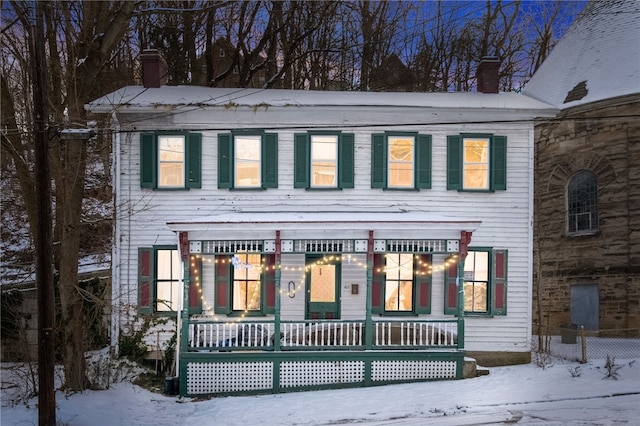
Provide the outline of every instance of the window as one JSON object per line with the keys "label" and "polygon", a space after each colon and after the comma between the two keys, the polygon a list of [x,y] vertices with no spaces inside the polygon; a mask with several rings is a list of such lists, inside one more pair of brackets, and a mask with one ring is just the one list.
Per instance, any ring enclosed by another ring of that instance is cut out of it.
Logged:
{"label": "window", "polygon": [[354,135],[349,133],[333,132],[315,132],[311,133],[295,134],[294,159],[294,187],[310,189],[342,189],[354,187]]}
{"label": "window", "polygon": [[479,191],[487,191],[506,190],[506,165],[507,155],[506,136],[500,136],[488,134],[462,134],[447,136],[447,189],[452,190]]}
{"label": "window", "polygon": [[233,310],[242,311],[259,311],[261,307],[261,283],[260,279],[261,271],[261,256],[257,253],[236,253],[232,259],[233,271],[233,287],[232,300]]}
{"label": "window", "polygon": [[374,254],[374,267],[372,287],[372,313],[385,314],[426,314],[431,312],[431,256],[426,254],[398,253],[389,252],[385,254]]}
{"label": "window", "polygon": [[384,134],[372,134],[371,187],[387,189],[431,189],[431,136],[414,133],[384,133]]}
{"label": "window", "polygon": [[569,233],[589,233],[598,229],[597,200],[597,182],[595,177],[590,171],[581,171],[572,177],[567,188],[567,228]]}
{"label": "window", "polygon": [[216,314],[230,314],[237,313],[262,315],[275,312],[276,295],[275,276],[275,254],[263,254],[256,252],[239,251],[231,255],[220,255],[215,257],[215,283],[214,310]]}
{"label": "window", "polygon": [[277,188],[278,180],[278,162],[277,158],[278,146],[277,134],[255,131],[251,132],[237,132],[218,135],[218,187],[232,189],[256,189]]}
{"label": "window", "polygon": [[141,187],[155,189],[184,189],[201,187],[201,134],[197,133],[167,134],[151,133],[141,133]]}
{"label": "window", "polygon": [[[182,264],[179,257],[179,252],[175,246],[139,247],[138,254],[138,307],[139,313],[144,314],[156,313],[161,314],[175,314],[181,304],[181,288]],[[189,313],[201,313],[201,299],[199,289],[199,278],[200,264],[198,260],[194,258],[190,260],[189,299]]]}
{"label": "window", "polygon": [[[506,315],[507,287],[507,250],[481,249],[470,249],[464,263],[463,281],[464,285],[464,313],[471,315]],[[457,314],[457,300],[458,290],[457,286],[458,264],[454,259],[449,259],[446,264],[448,264],[445,275],[445,314]]]}

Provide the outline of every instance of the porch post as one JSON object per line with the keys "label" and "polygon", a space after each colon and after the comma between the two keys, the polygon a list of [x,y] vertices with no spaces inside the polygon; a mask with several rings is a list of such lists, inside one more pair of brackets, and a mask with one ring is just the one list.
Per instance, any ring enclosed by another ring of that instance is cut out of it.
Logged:
{"label": "porch post", "polygon": [[458,295],[457,296],[457,306],[458,316],[457,323],[458,345],[459,350],[465,348],[464,340],[464,266],[465,260],[468,253],[468,246],[471,241],[472,232],[463,231],[461,233],[459,248],[459,255],[457,273],[456,283]]}
{"label": "porch post", "polygon": [[372,349],[373,326],[372,321],[372,286],[373,280],[374,258],[374,231],[369,229],[369,233],[367,247],[367,280],[366,303],[365,333],[365,349],[368,350]]}
{"label": "porch post", "polygon": [[178,313],[176,329],[177,335],[177,343],[174,356],[176,365],[175,375],[182,378],[179,381],[179,395],[186,395],[187,386],[186,367],[185,374],[181,375],[182,368],[180,354],[188,352],[188,341],[189,319],[188,315],[189,299],[190,273],[190,260],[188,234],[185,232],[179,232],[179,242],[180,254],[183,267],[182,304]]}
{"label": "porch post", "polygon": [[275,299],[274,332],[274,351],[279,351],[281,342],[280,334],[281,306],[281,255],[281,239],[280,230],[276,230],[275,247]]}

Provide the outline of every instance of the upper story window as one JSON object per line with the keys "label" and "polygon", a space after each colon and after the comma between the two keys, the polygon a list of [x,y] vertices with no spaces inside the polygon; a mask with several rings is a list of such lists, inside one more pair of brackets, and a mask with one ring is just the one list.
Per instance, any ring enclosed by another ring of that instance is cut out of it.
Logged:
{"label": "upper story window", "polygon": [[[463,279],[464,287],[464,296],[463,307],[465,314],[486,316],[507,315],[507,251],[488,248],[475,248],[469,250],[464,263]],[[457,302],[459,293],[457,284],[458,280],[459,266],[458,261],[450,259],[446,262],[445,277],[445,314],[457,314],[458,310]]]}
{"label": "upper story window", "polygon": [[389,252],[385,254],[375,254],[372,287],[372,313],[393,315],[398,314],[425,314],[431,312],[431,255],[425,254],[416,254],[408,252]]}
{"label": "upper story window", "polygon": [[354,135],[349,133],[333,132],[310,132],[295,135],[294,158],[294,187],[312,189],[334,189],[353,188],[354,182]]}
{"label": "upper story window", "polygon": [[[181,305],[181,294],[180,290],[182,273],[182,264],[179,257],[179,252],[175,246],[157,246],[153,247],[141,247],[138,251],[138,311],[142,314],[175,314]],[[198,286],[200,264],[193,258],[190,263],[189,313],[200,313],[203,308]]]}
{"label": "upper story window", "polygon": [[507,137],[489,134],[462,134],[447,136],[447,190],[485,191],[506,190],[507,166]]}
{"label": "upper story window", "polygon": [[141,187],[156,189],[178,189],[201,188],[201,133],[142,133],[140,138],[141,144],[140,152],[141,156]]}
{"label": "upper story window", "polygon": [[372,134],[371,188],[396,189],[431,189],[431,136],[414,133],[397,133]]}
{"label": "upper story window", "polygon": [[569,233],[588,233],[598,230],[597,199],[597,182],[595,177],[590,171],[581,171],[572,177],[567,187],[567,228]]}
{"label": "upper story window", "polygon": [[278,182],[278,138],[277,134],[258,131],[250,132],[235,132],[218,135],[218,187],[232,189],[254,189],[277,188]]}

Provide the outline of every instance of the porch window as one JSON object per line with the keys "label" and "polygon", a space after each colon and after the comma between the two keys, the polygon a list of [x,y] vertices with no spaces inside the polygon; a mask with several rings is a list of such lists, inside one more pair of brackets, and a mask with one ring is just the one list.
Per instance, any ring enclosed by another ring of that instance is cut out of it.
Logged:
{"label": "porch window", "polygon": [[391,253],[375,254],[372,288],[372,313],[383,314],[397,314],[401,313],[426,314],[431,312],[431,256],[426,254],[400,253]]}
{"label": "porch window", "polygon": [[354,180],[354,134],[328,131],[326,132],[312,132],[296,134],[294,149],[294,187],[309,189],[338,189],[353,188]]}
{"label": "porch window", "polygon": [[[181,289],[182,266],[177,248],[173,246],[157,246],[153,247],[143,247],[138,249],[138,309],[140,314],[175,314],[180,307],[182,294]],[[189,300],[189,313],[201,313],[201,300],[198,289],[200,268],[198,262],[192,260],[190,267]]]}
{"label": "porch window", "polygon": [[567,187],[567,229],[570,234],[587,233],[598,230],[597,197],[597,182],[595,177],[590,171],[581,171],[572,177]]}
{"label": "porch window", "polygon": [[232,302],[234,311],[259,311],[261,307],[261,282],[260,278],[261,272],[261,258],[260,254],[254,253],[237,253],[232,257],[233,273],[233,281]]}
{"label": "porch window", "polygon": [[[507,251],[488,248],[470,249],[465,260],[462,280],[464,284],[464,308],[465,314],[490,316],[497,315],[506,315],[507,289]],[[457,314],[458,278],[458,262],[453,259],[448,259],[445,277],[445,314]]]}
{"label": "porch window", "polygon": [[170,134],[154,133],[141,133],[140,138],[141,167],[140,172],[142,188],[161,189],[185,189],[201,187],[201,133],[174,133]]}
{"label": "porch window", "polygon": [[[275,289],[275,255],[244,251],[237,252],[232,255],[219,255],[215,256],[214,310],[216,314],[232,314],[236,313],[263,314],[275,313],[276,294]],[[213,278],[203,277],[207,281]]]}
{"label": "porch window", "polygon": [[501,136],[489,134],[462,134],[447,136],[447,189],[451,190],[472,191],[487,191],[506,190],[506,166],[507,155],[506,136]]}
{"label": "porch window", "polygon": [[277,188],[278,178],[278,161],[277,157],[278,149],[277,143],[278,139],[277,134],[257,131],[225,133],[218,135],[218,188],[237,189],[256,189]]}
{"label": "porch window", "polygon": [[431,136],[414,133],[384,133],[384,134],[372,134],[371,187],[387,189],[431,189]]}

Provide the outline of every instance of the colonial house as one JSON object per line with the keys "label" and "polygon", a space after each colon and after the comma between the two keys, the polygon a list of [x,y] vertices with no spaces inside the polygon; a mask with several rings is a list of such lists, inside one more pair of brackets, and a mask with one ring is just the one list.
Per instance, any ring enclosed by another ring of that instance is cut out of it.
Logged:
{"label": "colonial house", "polygon": [[85,106],[91,113],[111,115],[113,137],[116,216],[113,257],[113,346],[117,346],[119,337],[136,331],[144,318],[163,319],[165,328],[148,330],[149,345],[164,348],[177,329],[177,367],[180,395],[226,394],[288,391],[328,387],[365,386],[421,380],[463,378],[465,361],[472,357],[484,366],[530,362],[532,286],[534,117],[554,117],[558,109],[518,93],[498,93],[495,60],[480,68],[478,93],[393,93],[236,89],[162,85],[161,59],[143,61],[143,86],[126,86]]}
{"label": "colonial house", "polygon": [[542,333],[561,334],[560,329],[580,327],[598,335],[640,336],[640,25],[640,4],[636,1],[595,1],[589,3],[526,86],[525,94],[561,109],[556,118],[538,121],[536,128],[534,259],[534,322],[543,326]]}

